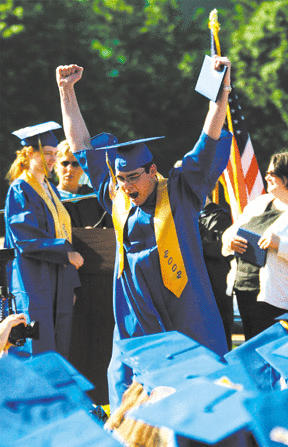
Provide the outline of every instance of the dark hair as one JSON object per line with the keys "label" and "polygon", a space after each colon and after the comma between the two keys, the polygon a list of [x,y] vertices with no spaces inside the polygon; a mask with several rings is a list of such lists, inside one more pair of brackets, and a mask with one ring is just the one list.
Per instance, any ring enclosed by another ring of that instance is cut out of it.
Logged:
{"label": "dark hair", "polygon": [[150,169],[150,168],[152,165],[153,163],[154,165],[154,160],[151,161],[147,163],[140,167],[143,167],[146,173],[149,173]]}
{"label": "dark hair", "polygon": [[277,177],[281,178],[287,188],[288,186],[288,152],[280,152],[282,153],[277,153],[271,156],[270,163],[273,164],[273,171]]}

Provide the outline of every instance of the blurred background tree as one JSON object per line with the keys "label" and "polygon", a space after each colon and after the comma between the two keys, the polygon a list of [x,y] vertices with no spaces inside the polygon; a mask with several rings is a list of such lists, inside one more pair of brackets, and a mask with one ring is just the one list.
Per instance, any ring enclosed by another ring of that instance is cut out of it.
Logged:
{"label": "blurred background tree", "polygon": [[248,121],[251,134],[262,171],[266,169],[270,156],[274,152],[284,149],[288,150],[288,132],[287,128],[288,120],[288,86],[287,82],[288,72],[288,0],[256,1],[241,0],[236,7],[235,24],[235,30],[231,35],[231,42],[230,55],[233,62],[235,84],[243,97],[242,102],[245,107],[245,114]]}
{"label": "blurred background tree", "polygon": [[[4,177],[20,145],[10,132],[21,127],[50,120],[61,122],[61,117],[54,69],[61,64],[76,63],[85,67],[84,79],[77,88],[82,111],[92,135],[108,130],[117,135],[120,141],[135,137],[166,135],[166,139],[152,147],[161,170],[165,175],[173,163],[191,148],[198,136],[208,107],[207,101],[195,92],[194,88],[204,55],[209,52],[210,38],[207,24],[210,10],[215,7],[215,1],[209,0],[5,0],[0,6],[0,37],[1,41],[0,154],[0,208],[3,208],[7,186]],[[287,14],[285,7],[288,0],[278,0],[266,2],[246,0],[218,0],[217,5],[221,27],[220,37],[222,52],[231,56],[234,67],[234,77],[257,157],[263,170],[270,153],[285,146],[287,139],[287,112],[285,101],[287,93],[286,76]]]}

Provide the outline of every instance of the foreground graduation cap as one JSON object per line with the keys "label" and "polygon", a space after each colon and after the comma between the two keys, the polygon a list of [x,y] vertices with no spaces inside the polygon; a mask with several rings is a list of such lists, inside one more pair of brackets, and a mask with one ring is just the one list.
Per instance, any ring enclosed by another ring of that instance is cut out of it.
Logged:
{"label": "foreground graduation cap", "polygon": [[288,321],[288,312],[287,312],[283,314],[278,317],[275,318],[275,320],[279,320]]}
{"label": "foreground graduation cap", "polygon": [[[72,447],[86,447],[98,445],[102,447],[116,447],[120,444],[104,431],[92,414],[87,403],[88,399],[81,395],[79,386],[77,395],[76,375],[73,367],[69,368],[66,361],[62,362],[58,353],[53,360],[53,352],[35,357],[35,362],[18,358],[10,354],[4,358],[0,359],[0,447],[18,447],[28,444],[34,447],[42,447],[46,445],[57,447],[68,445]],[[83,390],[89,385],[81,383]]]}
{"label": "foreground graduation cap", "polygon": [[286,334],[285,336],[275,340],[260,347],[255,350],[262,356],[264,360],[272,366],[283,378],[286,382],[288,379],[288,338]]}
{"label": "foreground graduation cap", "polygon": [[191,338],[177,331],[170,331],[151,335],[120,340],[117,343],[121,352],[122,361],[132,368],[134,373],[142,373],[154,371],[160,368],[167,368],[183,360],[192,359],[201,354],[205,354],[217,361],[221,361],[220,357],[212,351],[200,344]]}
{"label": "foreground graduation cap", "polygon": [[38,137],[40,139],[42,146],[50,146],[57,147],[58,141],[56,137],[52,131],[63,127],[57,123],[52,121],[42,123],[30,126],[16,130],[12,134],[19,138],[22,146],[30,146],[38,147]]}
{"label": "foreground graduation cap", "polygon": [[175,389],[181,389],[187,382],[199,377],[209,376],[211,374],[217,372],[221,375],[221,371],[225,370],[225,364],[213,356],[211,356],[205,352],[200,352],[198,348],[194,351],[190,352],[190,357],[186,359],[179,359],[175,357],[168,369],[166,364],[162,365],[160,363],[159,368],[144,372],[137,375],[136,380],[142,383],[144,388],[147,392],[150,392],[157,387],[169,387]]}
{"label": "foreground graduation cap", "polygon": [[55,352],[46,352],[41,354],[33,356],[29,359],[25,361],[25,364],[36,373],[40,376],[46,378],[49,383],[57,390],[69,395],[69,397],[80,406],[89,410],[92,408],[92,400],[86,395],[86,391],[92,390],[95,386],[72,366],[72,365],[59,354]]}
{"label": "foreground graduation cap", "polygon": [[288,332],[280,323],[276,323],[256,336],[250,339],[241,345],[229,352],[224,356],[228,363],[237,365],[237,364],[241,363],[257,386],[259,390],[270,391],[280,386],[279,382],[280,376],[278,372],[258,353],[256,349],[264,345],[282,337],[287,337],[288,342]]}
{"label": "foreground graduation cap", "polygon": [[102,133],[97,135],[90,140],[93,148],[97,150],[105,150],[112,153],[113,160],[115,164],[115,169],[126,172],[129,171],[134,170],[152,161],[154,157],[145,143],[147,142],[164,138],[166,137],[162,136],[145,138],[119,143],[117,139],[114,135],[107,133]]}
{"label": "foreground graduation cap", "polygon": [[288,445],[288,390],[281,391],[275,391],[271,393],[260,393],[256,399],[249,398],[243,402],[251,415],[251,420],[250,427],[254,436],[259,446],[264,447],[279,447]]}
{"label": "foreground graduation cap", "polygon": [[93,417],[82,410],[78,410],[78,411],[66,417],[52,422],[48,422],[40,429],[31,430],[25,437],[10,443],[2,442],[5,440],[0,440],[0,447],[22,447],[25,445],[36,447],[42,447],[46,446],[61,447],[67,446],[72,447],[121,447],[121,444],[93,420]]}
{"label": "foreground graduation cap", "polygon": [[[219,442],[244,430],[248,432],[250,420],[250,416],[243,404],[243,400],[248,394],[226,387],[215,384],[203,378],[198,378],[189,382],[181,389],[157,402],[143,405],[137,409],[132,410],[128,413],[128,417],[141,420],[150,425],[160,427],[166,427],[172,430],[177,434],[196,441],[210,445]],[[236,446],[236,443],[230,445]]]}

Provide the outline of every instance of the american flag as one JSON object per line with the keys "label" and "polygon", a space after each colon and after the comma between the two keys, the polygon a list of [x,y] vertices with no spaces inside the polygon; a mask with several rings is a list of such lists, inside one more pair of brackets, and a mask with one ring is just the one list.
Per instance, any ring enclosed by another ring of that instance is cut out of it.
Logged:
{"label": "american flag", "polygon": [[[264,185],[261,173],[259,169],[250,137],[246,127],[245,120],[242,109],[239,103],[239,99],[234,87],[229,96],[229,102],[227,108],[227,117],[228,129],[233,133],[230,158],[227,167],[221,176],[219,180],[223,187],[226,201],[229,203],[233,222],[242,213],[243,209],[249,201],[264,193]],[[209,27],[211,31],[211,55],[216,54],[220,55],[221,51],[218,36],[218,32],[220,28],[218,20],[217,9],[210,12],[209,23]]]}

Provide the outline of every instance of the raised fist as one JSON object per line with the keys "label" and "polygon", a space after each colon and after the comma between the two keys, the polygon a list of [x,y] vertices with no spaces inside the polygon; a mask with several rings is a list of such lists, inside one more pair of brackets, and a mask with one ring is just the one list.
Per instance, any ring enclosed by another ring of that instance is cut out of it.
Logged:
{"label": "raised fist", "polygon": [[81,79],[84,68],[74,64],[70,64],[72,65],[62,65],[57,67],[56,72],[56,78],[58,86],[61,87],[72,86]]}

